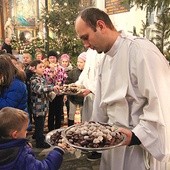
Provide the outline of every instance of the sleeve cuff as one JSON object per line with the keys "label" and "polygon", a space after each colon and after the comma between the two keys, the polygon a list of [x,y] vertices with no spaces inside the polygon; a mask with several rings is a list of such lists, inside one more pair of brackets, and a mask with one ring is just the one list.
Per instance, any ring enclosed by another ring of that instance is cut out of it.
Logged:
{"label": "sleeve cuff", "polygon": [[130,144],[128,146],[136,145],[140,145],[141,143],[141,142],[138,138],[134,133],[135,132],[132,132],[132,136]]}
{"label": "sleeve cuff", "polygon": [[58,147],[56,147],[53,149],[59,152],[63,155],[65,152],[62,148]]}

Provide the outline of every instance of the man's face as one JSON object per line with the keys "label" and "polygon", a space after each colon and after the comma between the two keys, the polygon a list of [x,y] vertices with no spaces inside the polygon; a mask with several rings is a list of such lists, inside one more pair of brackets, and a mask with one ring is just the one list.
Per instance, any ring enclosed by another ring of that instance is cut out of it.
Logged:
{"label": "man's face", "polygon": [[89,27],[81,18],[82,17],[78,17],[75,24],[75,29],[79,37],[83,42],[85,48],[90,48],[95,50],[99,53],[102,53],[104,49],[103,50],[102,43],[102,35],[98,27],[96,27],[97,30],[96,31],[92,30],[93,29]]}

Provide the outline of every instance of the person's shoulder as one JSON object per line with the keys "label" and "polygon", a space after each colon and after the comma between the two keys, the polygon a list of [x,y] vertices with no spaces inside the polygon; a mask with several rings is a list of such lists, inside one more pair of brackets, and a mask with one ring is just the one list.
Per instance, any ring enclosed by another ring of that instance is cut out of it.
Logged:
{"label": "person's shoulder", "polygon": [[5,48],[7,44],[4,42],[2,45],[2,49],[4,49]]}
{"label": "person's shoulder", "polygon": [[73,68],[73,69],[68,72],[71,73],[78,71],[78,70],[80,70],[76,67],[77,68]]}
{"label": "person's shoulder", "polygon": [[12,84],[25,84],[23,81],[16,77],[15,77],[12,82],[14,83]]}
{"label": "person's shoulder", "polygon": [[17,76],[12,80],[15,82],[16,82],[20,83],[25,84],[20,78],[21,77],[17,77]]}
{"label": "person's shoulder", "polygon": [[57,64],[55,68],[56,71],[65,71],[65,68],[59,64]]}
{"label": "person's shoulder", "polygon": [[14,78],[11,84],[12,84],[12,87],[21,91],[25,90],[24,91],[27,89],[26,88],[26,83],[24,82],[18,78]]}
{"label": "person's shoulder", "polygon": [[30,79],[31,81],[35,80],[39,80],[43,79],[43,76],[39,76],[35,74],[33,74]]}
{"label": "person's shoulder", "polygon": [[150,41],[147,39],[148,38],[137,36],[131,35],[121,34],[121,37],[128,41],[132,41],[130,42],[134,44],[139,44],[145,42],[143,41],[148,42]]}

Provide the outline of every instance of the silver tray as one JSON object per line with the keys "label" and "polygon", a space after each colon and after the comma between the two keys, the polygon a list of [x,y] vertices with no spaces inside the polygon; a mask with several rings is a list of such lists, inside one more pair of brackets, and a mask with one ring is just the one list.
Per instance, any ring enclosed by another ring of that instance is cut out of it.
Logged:
{"label": "silver tray", "polygon": [[[82,125],[82,123],[80,124],[74,125],[67,128],[63,131],[63,136],[65,137],[66,141],[71,147],[82,150],[87,151],[98,151],[109,150],[122,145],[126,139],[126,136],[125,135],[121,133],[122,137],[122,141],[121,142],[114,145],[102,147],[93,148],[80,146],[70,143],[66,136],[68,131],[72,128],[78,126]],[[102,125],[106,125],[110,126],[109,124],[99,123]],[[116,127],[117,129],[117,126]]]}
{"label": "silver tray", "polygon": [[61,94],[68,95],[78,95],[83,91],[79,91],[75,93],[62,92],[61,93]]}
{"label": "silver tray", "polygon": [[[46,134],[46,135],[45,139],[47,143],[51,146],[55,146],[51,143],[50,137],[51,139],[51,136],[57,132],[58,130],[58,132],[63,132],[64,130],[64,128],[59,128],[61,129],[57,129],[53,130]],[[61,137],[63,137],[62,133],[61,133]]]}
{"label": "silver tray", "polygon": [[[77,95],[81,93],[82,91],[83,90],[79,87],[77,87],[77,92],[69,92],[62,89],[60,91],[61,94],[68,95]],[[69,86],[69,85],[68,84],[68,86]],[[63,85],[63,87],[64,87],[64,86]],[[71,86],[70,87],[71,89]]]}

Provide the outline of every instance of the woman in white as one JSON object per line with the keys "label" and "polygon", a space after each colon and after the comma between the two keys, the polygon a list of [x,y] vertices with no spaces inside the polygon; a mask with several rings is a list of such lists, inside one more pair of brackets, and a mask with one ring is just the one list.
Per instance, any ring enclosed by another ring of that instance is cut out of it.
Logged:
{"label": "woman in white", "polygon": [[82,112],[82,122],[89,121],[91,120],[93,109],[93,104],[96,87],[96,78],[99,62],[100,64],[100,61],[104,55],[102,54],[98,54],[97,51],[90,49],[88,49],[86,55],[86,61],[85,66],[82,72],[79,77],[78,81],[74,84],[82,86],[83,89],[82,94],[84,96],[84,100]]}

